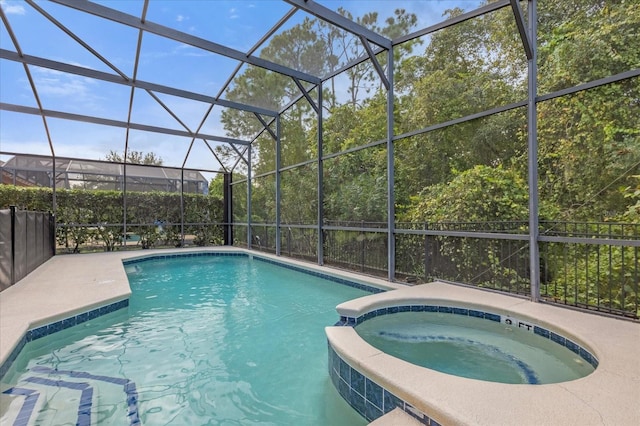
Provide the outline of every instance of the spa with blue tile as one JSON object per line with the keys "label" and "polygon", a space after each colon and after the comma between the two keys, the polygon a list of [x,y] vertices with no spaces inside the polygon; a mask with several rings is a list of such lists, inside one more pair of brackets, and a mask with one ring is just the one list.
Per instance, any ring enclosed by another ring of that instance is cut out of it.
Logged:
{"label": "spa with blue tile", "polygon": [[[359,413],[368,420],[372,421],[398,407],[425,425],[439,425],[436,421],[371,380],[354,368],[341,358],[329,344],[329,372],[332,382],[342,397]],[[370,311],[357,317],[341,316],[336,326],[354,327],[372,318],[387,315],[403,312],[434,312],[467,316],[519,326],[530,332],[548,339],[569,349],[597,369],[598,359],[588,350],[564,336],[560,335],[541,326],[517,320],[512,317],[484,311],[457,306],[425,305],[412,304],[408,305],[390,306]]]}

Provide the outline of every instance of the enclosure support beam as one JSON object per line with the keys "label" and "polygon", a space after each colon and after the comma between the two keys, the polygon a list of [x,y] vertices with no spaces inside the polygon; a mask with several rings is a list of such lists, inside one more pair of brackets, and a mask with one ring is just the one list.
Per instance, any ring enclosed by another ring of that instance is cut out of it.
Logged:
{"label": "enclosure support beam", "polygon": [[285,75],[295,77],[317,84],[320,78],[271,62],[259,57],[248,55],[243,52],[176,30],[172,28],[148,21],[142,22],[140,18],[93,2],[79,2],[75,0],[52,0],[53,2],[124,25],[146,31],[150,33],[207,51],[273,71]]}
{"label": "enclosure support beam", "polygon": [[278,141],[278,136],[273,131],[268,124],[259,114],[255,113],[254,114],[264,127],[265,130],[271,135],[274,140],[274,141]]}
{"label": "enclosure support beam", "polygon": [[387,49],[391,49],[391,40],[386,38],[375,32],[346,18],[338,13],[311,0],[285,0],[286,2],[315,16],[320,19],[351,33],[362,37],[378,45]]}
{"label": "enclosure support beam", "polygon": [[381,81],[387,90],[391,89],[389,81],[385,75],[384,71],[382,67],[376,57],[375,53],[371,47],[368,41],[362,36],[360,36],[361,41],[375,69],[378,74]]}
{"label": "enclosure support beam", "polygon": [[393,39],[392,42],[394,46],[435,32],[480,16],[503,8],[509,5],[510,0],[496,0],[478,8],[445,20],[436,24],[397,38]]}
{"label": "enclosure support beam", "polygon": [[140,80],[134,77],[134,79],[126,79],[120,76],[109,73],[43,58],[29,55],[18,55],[17,53],[4,49],[0,49],[0,59],[5,59],[25,64],[41,67],[98,80],[156,92],[198,101],[229,108],[237,109],[249,112],[253,112],[274,117],[278,112],[219,98],[222,93],[215,97]]}
{"label": "enclosure support beam", "polygon": [[252,231],[251,227],[252,205],[252,169],[251,164],[252,148],[253,147],[249,146],[247,152],[247,204],[246,208],[247,222],[247,248],[251,250],[252,244]]}
{"label": "enclosure support beam", "polygon": [[[531,46],[531,56],[528,62],[528,175],[529,197],[529,237],[530,259],[530,272],[531,300],[537,303],[540,299],[540,270],[539,247],[539,236],[538,167],[537,114],[537,102],[536,98],[537,92],[537,47],[535,41]],[[537,40],[537,0],[529,0],[528,4],[530,40]]]}
{"label": "enclosure support beam", "polygon": [[0,102],[0,110],[3,110],[35,115],[41,115],[45,117],[49,117],[102,125],[123,128],[129,128],[131,129],[191,138],[197,138],[232,144],[248,145],[249,142],[232,138],[203,134],[161,127],[133,123],[90,116],[43,109],[42,112],[37,108]]}
{"label": "enclosure support beam", "polygon": [[[126,166],[129,147],[130,131],[130,127],[126,127],[125,145],[123,159],[123,180],[122,184],[123,200],[123,228],[124,250],[128,250],[127,239],[127,166]],[[138,35],[134,65],[133,76],[134,82],[137,78],[137,75],[140,59],[141,48],[143,36],[143,32],[139,30]],[[135,93],[135,88],[131,86],[129,101],[127,119],[127,123],[131,123]],[[141,19],[143,22],[146,18],[146,14],[148,9],[148,0],[144,4]],[[128,80],[125,75],[114,67],[114,69],[126,80]],[[153,92],[147,91],[150,95]]]}
{"label": "enclosure support beam", "polygon": [[223,176],[223,208],[224,236],[224,245],[227,246],[232,245],[233,238],[232,234],[233,228],[231,224],[232,218],[232,173],[226,172]]}
{"label": "enclosure support beam", "polygon": [[126,161],[128,150],[128,135],[129,131],[127,128],[127,134],[124,153],[122,167],[123,165],[123,175],[122,188],[121,188],[123,196],[123,238],[124,250],[128,250],[127,239],[127,168]]}
{"label": "enclosure support beam", "polygon": [[181,242],[180,246],[184,248],[185,239],[185,235],[184,224],[185,220],[184,207],[184,168],[181,168],[181,174],[180,197],[181,219]]}
{"label": "enclosure support beam", "polygon": [[527,59],[531,61],[533,54],[531,39],[532,39],[528,33],[519,0],[510,0],[512,9],[517,27],[519,32],[520,36],[525,52]]}
{"label": "enclosure support beam", "polygon": [[395,281],[395,208],[394,149],[394,95],[393,84],[394,66],[393,47],[387,51],[388,61],[388,67],[387,69],[389,85],[387,93],[387,192],[388,196],[387,207],[388,249],[388,281]]}
{"label": "enclosure support beam", "polygon": [[317,114],[318,112],[318,107],[307,91],[302,84],[299,79],[293,78],[292,78],[299,89],[310,105],[314,110]]}
{"label": "enclosure support beam", "polygon": [[322,95],[323,91],[323,85],[321,82],[318,86],[318,103],[319,107],[317,113],[318,127],[317,135],[318,139],[317,144],[317,205],[317,256],[318,264],[322,266],[324,263],[324,255],[323,244],[324,238],[323,233],[324,211],[323,207],[324,201],[323,174],[323,99]]}
{"label": "enclosure support beam", "polygon": [[275,165],[276,169],[275,180],[275,193],[276,199],[275,203],[276,225],[276,255],[281,256],[281,170],[280,172],[281,164],[281,119],[279,114],[276,118],[276,152]]}

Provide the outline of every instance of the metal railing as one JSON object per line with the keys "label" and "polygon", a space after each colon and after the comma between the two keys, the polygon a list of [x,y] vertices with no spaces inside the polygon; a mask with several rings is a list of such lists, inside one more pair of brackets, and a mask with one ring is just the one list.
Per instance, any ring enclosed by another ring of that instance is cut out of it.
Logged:
{"label": "metal railing", "polygon": [[544,300],[588,309],[636,318],[640,317],[640,295],[639,291],[640,269],[640,247],[605,244],[590,244],[563,242],[542,242],[540,246],[541,270],[541,296]]}
{"label": "metal railing", "polygon": [[373,232],[338,230],[326,230],[323,235],[324,259],[324,263],[341,268],[352,270],[371,275],[385,277],[388,270],[388,241],[386,232]]}
{"label": "metal railing", "polygon": [[[548,303],[558,303],[638,319],[640,315],[640,224],[629,223],[544,221],[539,224],[540,298]],[[497,222],[398,223],[395,233],[395,279],[400,282],[416,283],[440,280],[486,288],[527,297],[531,294],[528,223],[521,221]],[[388,273],[388,248],[387,229],[379,222],[342,221],[323,223],[322,263],[370,275],[386,277]],[[317,225],[288,225],[281,226],[281,255],[317,261]],[[276,228],[274,224],[252,224],[252,248],[275,253]]]}

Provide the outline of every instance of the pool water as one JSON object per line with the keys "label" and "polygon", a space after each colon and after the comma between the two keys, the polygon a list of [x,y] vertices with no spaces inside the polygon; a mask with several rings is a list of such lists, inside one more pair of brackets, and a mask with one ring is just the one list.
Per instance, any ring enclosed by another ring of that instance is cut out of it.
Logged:
{"label": "pool water", "polygon": [[403,312],[372,318],[356,326],[356,331],[368,343],[388,354],[420,366],[458,376],[488,381],[515,384],[542,384],[563,382],[583,377],[593,372],[594,367],[572,351],[550,340],[518,328],[493,321],[445,313],[423,312]]}
{"label": "pool water", "polygon": [[367,423],[336,393],[327,374],[327,345],[324,328],[338,320],[334,306],[344,301],[369,294],[361,290],[246,257],[224,257],[153,260],[125,266],[133,293],[128,311],[122,310],[28,343],[2,382],[1,394],[0,423],[8,424],[31,409],[29,424],[172,425],[251,425],[363,425]]}

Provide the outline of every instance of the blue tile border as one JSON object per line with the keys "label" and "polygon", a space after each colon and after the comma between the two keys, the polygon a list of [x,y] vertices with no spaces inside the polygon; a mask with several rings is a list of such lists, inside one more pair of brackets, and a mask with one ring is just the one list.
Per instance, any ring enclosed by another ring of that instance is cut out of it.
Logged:
{"label": "blue tile border", "polygon": [[363,290],[375,294],[385,292],[386,290],[375,287],[336,276],[298,266],[276,261],[276,260],[269,259],[254,255],[253,259],[268,263],[273,264],[281,267],[328,280],[333,282]]}
{"label": "blue tile border", "polygon": [[48,324],[31,329],[30,328],[20,340],[9,356],[0,367],[0,380],[2,379],[18,356],[21,351],[27,343],[82,323],[116,311],[129,307],[129,299],[123,299],[123,300],[103,306]]}
{"label": "blue tile border", "polygon": [[424,425],[439,426],[437,422],[425,414],[364,375],[344,361],[335,351],[332,346],[328,343],[328,362],[330,379],[338,392],[347,403],[369,422],[373,421],[396,408],[402,409]]}
{"label": "blue tile border", "polygon": [[209,252],[177,253],[164,255],[160,254],[154,254],[132,259],[126,259],[122,261],[125,266],[153,260],[172,259],[184,257],[217,257],[221,256],[242,257],[250,257],[255,260],[274,265],[324,279],[329,281],[348,286],[372,293],[381,293],[386,291],[386,290],[322,272],[313,270],[298,266],[262,257],[254,254],[234,252],[218,252],[213,251]]}
{"label": "blue tile border", "polygon": [[[381,308],[371,311],[357,317],[351,317],[341,316],[339,321],[334,325],[339,326],[356,326],[367,320],[378,316],[403,312],[435,312],[466,316],[498,322],[511,321],[510,317],[490,312],[488,312],[456,306],[434,305],[404,305]],[[566,337],[556,333],[538,325],[526,323],[526,329],[541,337],[549,339],[554,342],[571,350],[595,368],[597,368],[599,363],[597,357],[585,348]]]}
{"label": "blue tile border", "polygon": [[179,258],[204,257],[249,257],[249,254],[237,252],[215,252],[211,251],[209,252],[198,252],[182,253],[160,254],[155,254],[149,255],[128,259],[123,259],[122,262],[124,266],[153,260],[162,260]]}

